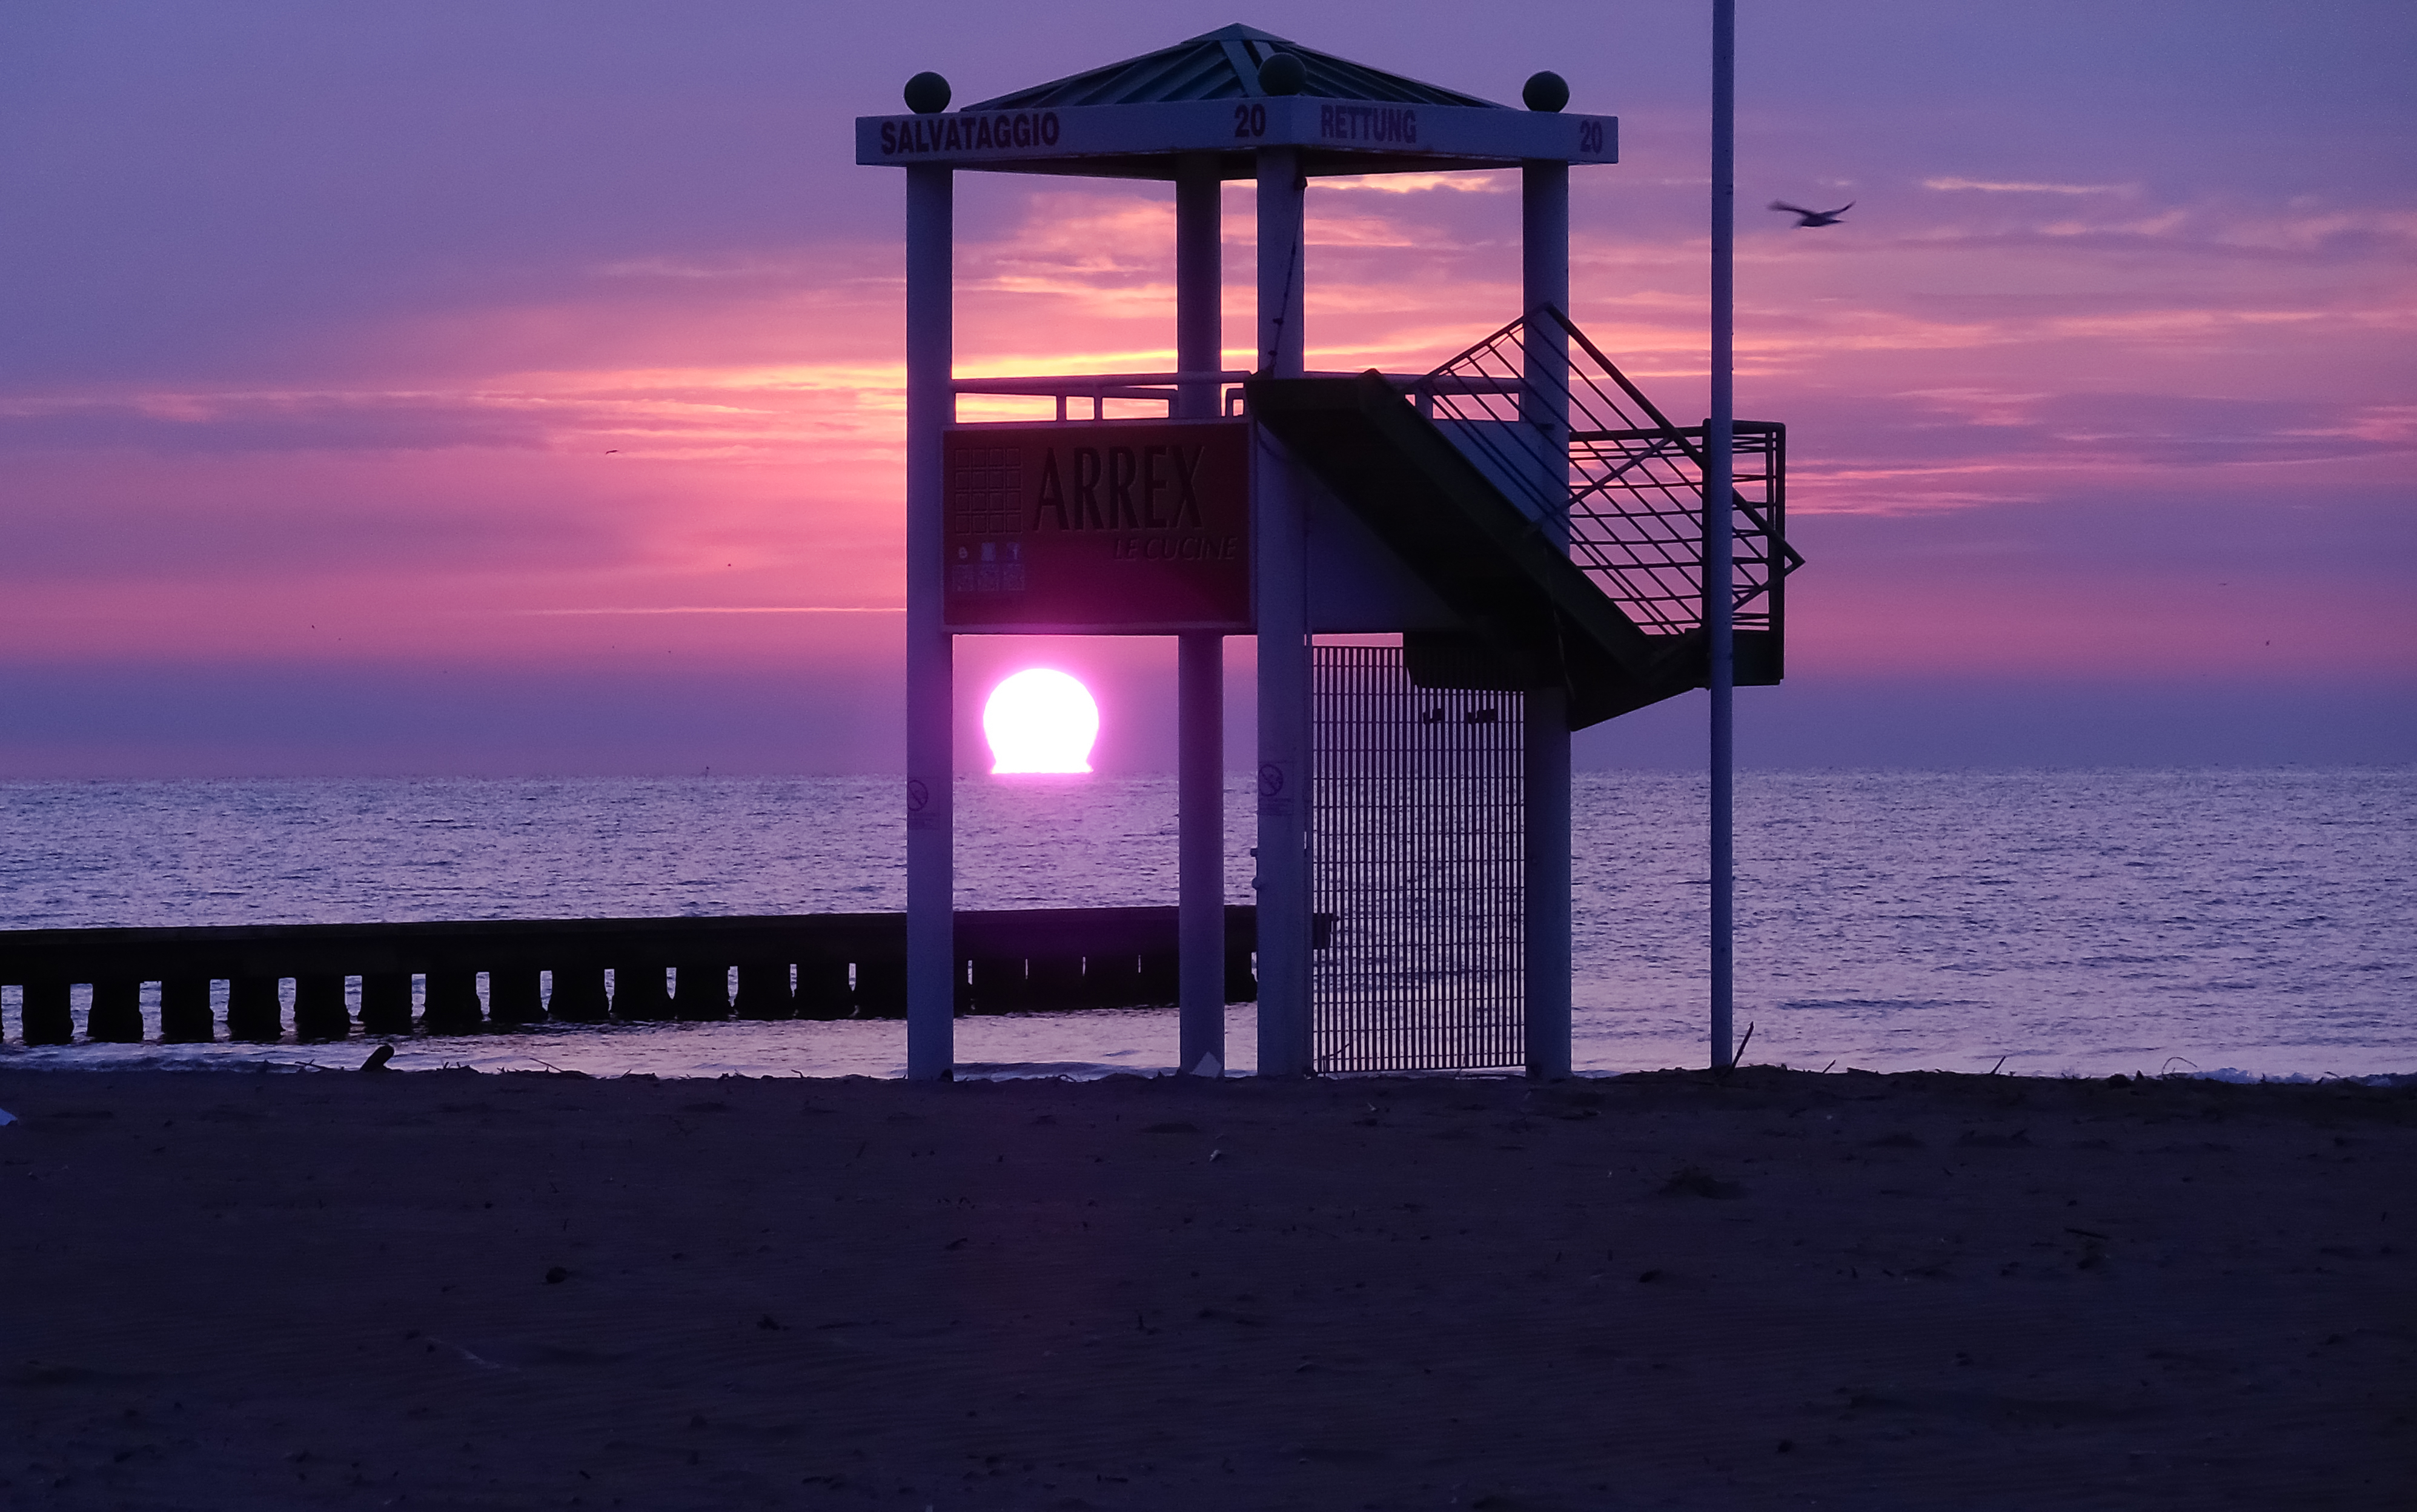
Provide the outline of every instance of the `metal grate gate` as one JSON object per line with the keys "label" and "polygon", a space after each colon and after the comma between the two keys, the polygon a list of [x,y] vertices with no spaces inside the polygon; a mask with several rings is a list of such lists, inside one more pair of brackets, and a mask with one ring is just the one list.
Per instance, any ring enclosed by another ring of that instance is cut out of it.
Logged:
{"label": "metal grate gate", "polygon": [[1311,851],[1314,914],[1312,981],[1313,1064],[1319,1073],[1516,1067],[1525,1064],[1523,699],[1517,692],[1422,689],[1412,684],[1399,647],[1314,646]]}

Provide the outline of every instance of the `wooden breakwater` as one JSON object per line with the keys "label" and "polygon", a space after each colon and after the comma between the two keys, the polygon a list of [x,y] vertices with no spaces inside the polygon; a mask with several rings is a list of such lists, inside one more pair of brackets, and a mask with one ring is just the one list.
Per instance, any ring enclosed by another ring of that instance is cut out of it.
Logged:
{"label": "wooden breakwater", "polygon": [[[169,1043],[209,1041],[220,1032],[213,984],[222,983],[227,1037],[268,1041],[285,1033],[289,992],[293,1028],[303,1039],[341,1038],[357,1026],[370,1033],[462,1032],[540,1022],[904,1017],[905,996],[903,913],[714,918],[547,920],[0,931],[0,985],[22,988],[22,1032],[26,1044],[65,1044],[74,1039],[73,988],[89,987],[85,1038],[114,1043],[146,1040],[145,985],[154,985],[159,1038]],[[956,915],[958,1011],[986,1013],[1164,1004],[1177,1000],[1177,909],[1141,908],[962,911]],[[1226,909],[1225,968],[1228,1001],[1254,1000],[1254,909]]]}

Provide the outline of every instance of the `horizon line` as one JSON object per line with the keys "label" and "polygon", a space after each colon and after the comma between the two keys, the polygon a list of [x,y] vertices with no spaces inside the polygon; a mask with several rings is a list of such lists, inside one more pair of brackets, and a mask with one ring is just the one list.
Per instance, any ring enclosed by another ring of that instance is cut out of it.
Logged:
{"label": "horizon line", "polygon": [[904,606],[767,605],[749,606],[686,605],[682,606],[620,606],[517,609],[505,612],[518,616],[554,616],[722,614],[741,615],[765,614],[904,614]]}

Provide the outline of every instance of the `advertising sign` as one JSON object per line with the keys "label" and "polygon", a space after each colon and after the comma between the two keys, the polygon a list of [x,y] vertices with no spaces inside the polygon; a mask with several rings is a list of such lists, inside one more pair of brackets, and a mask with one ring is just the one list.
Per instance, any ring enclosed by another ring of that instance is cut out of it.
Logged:
{"label": "advertising sign", "polygon": [[946,625],[959,633],[1169,634],[1193,629],[1245,634],[1252,631],[1247,421],[1212,420],[955,425],[945,435]]}

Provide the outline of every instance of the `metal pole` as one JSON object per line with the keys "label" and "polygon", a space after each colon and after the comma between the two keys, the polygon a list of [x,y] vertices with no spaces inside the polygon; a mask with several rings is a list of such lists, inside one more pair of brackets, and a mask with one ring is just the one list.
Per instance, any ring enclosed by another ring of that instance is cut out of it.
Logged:
{"label": "metal pole", "polygon": [[906,547],[907,814],[907,1076],[914,1079],[946,1079],[952,1073],[955,989],[952,878],[952,644],[944,621],[943,453],[945,427],[952,421],[952,171],[947,167],[919,166],[907,168],[906,293]]}
{"label": "metal pole", "polygon": [[[1523,938],[1528,1073],[1538,1077],[1567,1077],[1572,1063],[1571,757],[1565,690],[1553,687],[1530,690],[1523,699],[1524,883],[1526,914]],[[1567,495],[1568,373],[1566,330],[1556,321],[1537,313],[1547,303],[1566,314],[1569,307],[1568,163],[1531,160],[1522,167],[1523,305],[1528,316],[1523,342],[1526,387],[1521,414],[1547,441],[1540,455],[1543,498],[1559,502]],[[1565,512],[1545,521],[1545,532],[1566,551],[1570,527]]]}
{"label": "metal pole", "polygon": [[[1256,431],[1253,454],[1254,542],[1257,662],[1257,838],[1258,1067],[1262,1076],[1299,1076],[1311,1070],[1309,802],[1310,761],[1309,635],[1306,601],[1305,515],[1293,461],[1269,434]],[[1261,149],[1256,160],[1258,372],[1273,377],[1300,377],[1305,368],[1302,331],[1303,183],[1294,149]]]}
{"label": "metal pole", "polygon": [[1733,738],[1734,653],[1732,567],[1734,481],[1733,310],[1735,0],[1714,0],[1713,120],[1712,124],[1710,413],[1706,435],[1704,604],[1709,650],[1710,888],[1710,1064],[1716,1070],[1733,1063]]}
{"label": "metal pole", "polygon": [[[1223,635],[1213,632],[1189,632],[1178,636],[1178,1069],[1189,1074],[1221,1075],[1228,1057],[1224,1033],[1224,914],[1223,790]],[[1214,155],[1186,154],[1177,163],[1177,369],[1184,373],[1213,373],[1223,369],[1221,181]],[[1187,383],[1179,388],[1175,413],[1186,419],[1215,419],[1221,410],[1221,384],[1213,381]]]}

